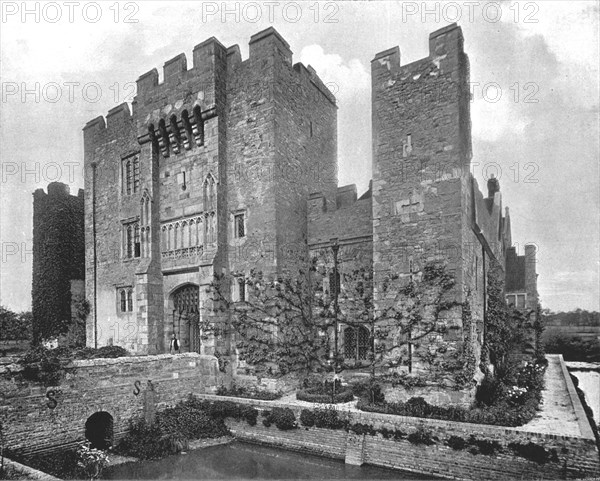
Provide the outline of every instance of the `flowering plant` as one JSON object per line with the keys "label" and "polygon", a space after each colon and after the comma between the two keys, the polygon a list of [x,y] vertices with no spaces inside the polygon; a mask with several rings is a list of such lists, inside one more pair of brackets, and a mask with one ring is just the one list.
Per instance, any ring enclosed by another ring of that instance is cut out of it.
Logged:
{"label": "flowering plant", "polygon": [[526,388],[513,385],[508,389],[507,394],[508,400],[513,403],[517,403],[523,395],[527,392]]}
{"label": "flowering plant", "polygon": [[109,458],[105,452],[101,450],[93,448],[88,444],[86,445],[81,445],[77,450],[77,457],[78,459],[77,464],[82,468],[86,475],[90,480],[99,479],[103,469],[107,466]]}

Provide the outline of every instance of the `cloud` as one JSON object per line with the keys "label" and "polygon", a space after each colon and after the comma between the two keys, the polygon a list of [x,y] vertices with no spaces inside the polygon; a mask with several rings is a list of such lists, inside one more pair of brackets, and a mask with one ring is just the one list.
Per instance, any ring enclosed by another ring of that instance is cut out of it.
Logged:
{"label": "cloud", "polygon": [[354,98],[359,94],[370,89],[370,75],[358,59],[352,59],[346,62],[339,54],[327,54],[320,45],[314,44],[303,48],[300,54],[300,61],[306,65],[311,65],[318,73],[320,77],[330,89],[341,103]]}

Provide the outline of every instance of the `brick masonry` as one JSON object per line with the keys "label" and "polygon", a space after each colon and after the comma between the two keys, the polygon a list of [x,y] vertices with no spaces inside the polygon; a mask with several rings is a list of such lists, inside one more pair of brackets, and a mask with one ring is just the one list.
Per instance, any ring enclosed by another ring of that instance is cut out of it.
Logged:
{"label": "brick masonry", "polygon": [[217,381],[218,369],[216,359],[212,356],[205,356],[194,353],[167,355],[74,361],[66,376],[59,386],[46,387],[38,383],[22,380],[18,374],[23,368],[16,364],[0,366],[0,416],[3,420],[5,445],[11,452],[26,455],[44,451],[57,450],[85,440],[85,423],[92,414],[103,411],[112,415],[114,433],[117,438],[127,430],[129,420],[144,413],[145,398],[150,389],[154,391],[155,409],[161,409],[185,398],[190,394],[201,394],[214,391]]}

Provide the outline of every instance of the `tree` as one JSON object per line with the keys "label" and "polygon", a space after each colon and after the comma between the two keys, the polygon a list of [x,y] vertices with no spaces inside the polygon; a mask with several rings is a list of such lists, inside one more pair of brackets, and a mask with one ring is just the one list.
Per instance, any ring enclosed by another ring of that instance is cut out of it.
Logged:
{"label": "tree", "polygon": [[[224,326],[211,325],[207,323],[203,326],[203,332],[216,332],[235,336],[236,344],[240,357],[250,364],[283,374],[293,371],[311,372],[328,369],[327,356],[329,341],[330,320],[327,307],[315,295],[314,281],[307,271],[299,270],[295,277],[277,276],[268,277],[258,270],[251,270],[248,276],[232,278],[216,275],[209,290],[216,310],[226,314],[227,319]],[[232,288],[240,289],[235,283],[241,283],[245,293],[244,298],[238,301],[232,301],[229,293]]]}
{"label": "tree", "polygon": [[[464,371],[466,349],[469,342],[446,342],[443,337],[447,330],[448,314],[454,308],[464,309],[464,304],[453,299],[454,278],[440,261],[425,263],[423,271],[404,284],[398,275],[386,277],[379,287],[385,299],[385,305],[376,306],[374,302],[372,269],[363,267],[340,273],[339,288],[336,279],[330,279],[326,271],[315,262],[308,271],[299,271],[295,277],[284,276],[268,277],[255,269],[245,278],[216,276],[210,288],[215,307],[227,318],[223,332],[234,336],[240,357],[252,365],[281,373],[331,371],[340,372],[348,368],[369,368],[372,377],[403,365],[411,371],[414,357],[427,369],[430,379],[438,381],[450,371]],[[368,349],[358,353],[357,359],[351,359],[333,345],[335,320],[346,329],[368,329]],[[231,301],[230,291],[237,281],[244,285],[244,298],[238,301]],[[204,330],[214,330],[215,326],[205,325]],[[338,289],[338,299],[335,303],[335,289]]]}
{"label": "tree", "polygon": [[32,336],[32,317],[31,312],[26,312],[16,313],[5,307],[0,306],[0,339],[5,340],[31,340]]}

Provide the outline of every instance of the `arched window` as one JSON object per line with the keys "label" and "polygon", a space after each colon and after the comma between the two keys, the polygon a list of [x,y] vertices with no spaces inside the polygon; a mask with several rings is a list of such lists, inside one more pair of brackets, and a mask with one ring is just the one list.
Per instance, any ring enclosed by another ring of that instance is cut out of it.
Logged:
{"label": "arched window", "polygon": [[127,311],[132,312],[133,310],[133,288],[132,290],[131,288],[127,290]]}
{"label": "arched window", "polygon": [[216,218],[214,214],[215,213],[211,214],[208,220],[209,222],[209,230],[208,241],[209,243],[213,243],[216,241],[215,236]]}
{"label": "arched window", "polygon": [[185,248],[189,247],[189,226],[188,224],[185,220],[182,224],[181,235],[182,239],[181,240],[181,248]]}
{"label": "arched window", "polygon": [[134,225],[134,244],[133,248],[134,252],[134,257],[138,258],[141,254],[140,232],[140,228],[138,223],[136,222]]}
{"label": "arched window", "polygon": [[120,308],[121,312],[126,312],[127,308],[126,297],[126,293],[125,289],[121,289],[120,292]]}
{"label": "arched window", "polygon": [[126,233],[126,257],[128,258],[132,258],[133,256],[133,227],[131,224],[127,226]]}
{"label": "arched window", "polygon": [[357,327],[347,327],[344,331],[344,355],[346,359],[365,360],[368,358],[368,354],[372,347],[372,342],[369,330],[363,326]]}
{"label": "arched window", "polygon": [[207,212],[215,211],[215,206],[216,190],[215,181],[213,176],[209,174],[205,180],[203,187],[204,210]]}

